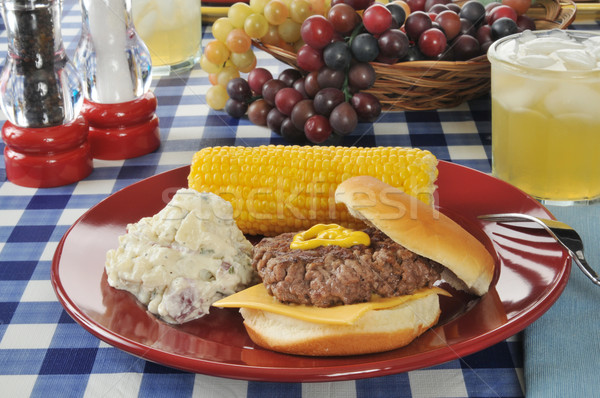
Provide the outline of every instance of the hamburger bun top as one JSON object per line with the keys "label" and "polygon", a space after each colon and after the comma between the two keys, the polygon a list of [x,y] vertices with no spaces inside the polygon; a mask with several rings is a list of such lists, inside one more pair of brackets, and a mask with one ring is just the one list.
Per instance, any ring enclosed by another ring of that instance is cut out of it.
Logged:
{"label": "hamburger bun top", "polygon": [[336,202],[345,204],[351,215],[379,229],[394,241],[417,254],[438,262],[451,272],[442,273],[443,278],[456,288],[474,293],[481,296],[488,291],[494,273],[494,260],[483,244],[450,218],[414,197],[375,178],[368,176],[360,176],[347,179],[338,185],[335,194]]}

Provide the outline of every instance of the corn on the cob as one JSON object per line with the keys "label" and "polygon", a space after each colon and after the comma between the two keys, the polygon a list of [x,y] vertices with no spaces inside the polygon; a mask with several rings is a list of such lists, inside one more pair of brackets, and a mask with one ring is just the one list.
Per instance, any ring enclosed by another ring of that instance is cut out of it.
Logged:
{"label": "corn on the cob", "polygon": [[437,159],[428,151],[413,148],[391,147],[360,148],[354,147],[284,146],[271,145],[256,147],[210,147],[202,149],[194,155],[188,180],[189,187],[201,191],[213,192],[233,204],[236,223],[243,233],[268,236],[310,228],[313,224],[335,222],[351,228],[359,228],[365,226],[349,215],[344,205],[335,205],[334,193],[338,184],[352,176],[371,175],[416,197],[431,204],[437,176]]}

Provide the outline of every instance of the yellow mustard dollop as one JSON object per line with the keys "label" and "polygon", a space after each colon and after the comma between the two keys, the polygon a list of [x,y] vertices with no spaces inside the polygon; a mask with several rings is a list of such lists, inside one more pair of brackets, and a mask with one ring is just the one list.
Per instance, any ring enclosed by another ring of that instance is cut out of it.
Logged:
{"label": "yellow mustard dollop", "polygon": [[370,245],[370,239],[369,235],[363,232],[345,228],[336,224],[317,224],[307,230],[299,233],[295,235],[290,245],[290,249],[301,249],[306,250],[313,249],[320,246],[324,246],[335,245],[347,248],[355,245],[362,244],[366,246]]}

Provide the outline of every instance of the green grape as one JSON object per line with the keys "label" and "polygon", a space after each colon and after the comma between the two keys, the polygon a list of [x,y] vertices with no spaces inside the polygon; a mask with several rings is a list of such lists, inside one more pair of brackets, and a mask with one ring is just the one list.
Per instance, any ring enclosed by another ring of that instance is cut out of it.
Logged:
{"label": "green grape", "polygon": [[217,79],[217,84],[221,85],[225,87],[226,87],[228,82],[234,78],[240,77],[240,74],[237,67],[233,65],[228,65],[230,66],[225,66],[219,74],[218,72]]}
{"label": "green grape", "polygon": [[219,85],[214,85],[216,86],[211,86],[208,90],[206,94],[206,99],[207,105],[216,110],[220,110],[224,108],[226,103],[229,98],[227,91],[225,86]]}
{"label": "green grape", "polygon": [[264,8],[266,5],[270,0],[250,0],[249,3],[250,7],[254,13],[263,13]]}
{"label": "green grape", "polygon": [[230,58],[233,64],[241,70],[245,69],[244,70],[252,64],[256,58],[254,53],[251,49],[243,53],[232,53]]}
{"label": "green grape", "polygon": [[[288,10],[290,9],[292,0],[278,0],[280,1],[284,3],[284,4],[288,9]],[[323,0],[318,0],[321,1]]]}
{"label": "green grape", "polygon": [[233,4],[233,5],[229,7],[227,15],[230,20],[232,24],[235,28],[243,28],[244,22],[249,15],[253,12],[249,5],[241,2],[238,2]]}
{"label": "green grape", "polygon": [[251,48],[251,39],[246,32],[242,29],[235,28],[231,31],[228,36],[225,44],[229,49],[233,53],[243,53],[247,51]]}
{"label": "green grape", "polygon": [[290,16],[293,21],[302,24],[308,17],[312,15],[312,8],[309,2],[302,0],[292,0],[289,10],[290,10]]}
{"label": "green grape", "polygon": [[272,0],[265,6],[264,11],[264,15],[268,22],[273,25],[279,25],[284,22],[287,18],[289,14],[289,10],[287,6],[283,2],[279,0]]}
{"label": "green grape", "polygon": [[280,39],[278,31],[278,27],[274,25],[269,25],[268,31],[265,35],[260,38],[260,41],[264,44],[275,45],[275,46],[279,44],[280,43]]}
{"label": "green grape", "polygon": [[257,60],[253,53],[253,62],[248,65],[242,68],[240,68],[240,72],[244,73],[248,73],[254,69],[255,69],[257,64]]}
{"label": "green grape", "polygon": [[201,57],[200,61],[200,65],[203,70],[208,73],[217,73],[221,71],[223,67],[222,65],[215,64],[209,61],[205,54],[204,53]]}
{"label": "green grape", "polygon": [[263,15],[258,13],[255,13],[248,16],[244,24],[244,29],[247,34],[252,38],[259,38],[265,35],[268,31],[269,27],[269,23]]}
{"label": "green grape", "polygon": [[206,58],[213,64],[220,65],[224,63],[229,59],[230,55],[230,51],[224,43],[220,41],[216,40],[207,44],[204,50],[204,54],[206,54]]}
{"label": "green grape", "polygon": [[302,25],[288,18],[283,23],[278,26],[278,32],[281,39],[288,43],[293,43],[301,39],[301,35],[300,30]]}
{"label": "green grape", "polygon": [[293,43],[294,52],[297,53],[298,51],[305,43],[302,39],[301,39]]}
{"label": "green grape", "polygon": [[216,39],[224,43],[226,40],[227,36],[234,28],[234,27],[228,17],[221,17],[214,22],[212,26],[212,33],[215,38]]}

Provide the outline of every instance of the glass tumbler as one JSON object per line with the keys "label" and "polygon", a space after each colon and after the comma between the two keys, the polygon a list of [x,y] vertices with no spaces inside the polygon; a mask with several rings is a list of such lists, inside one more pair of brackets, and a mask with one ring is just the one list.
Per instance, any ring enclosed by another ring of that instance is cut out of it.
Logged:
{"label": "glass tumbler", "polygon": [[488,58],[491,63],[492,131],[492,171],[495,176],[512,184],[546,204],[564,205],[592,203],[600,199],[600,35],[591,32],[550,30],[546,31],[527,31],[501,39],[493,43],[488,52]]}

